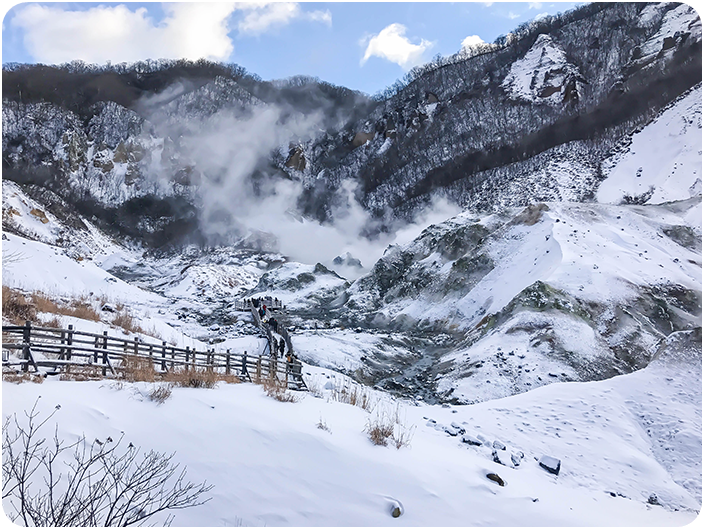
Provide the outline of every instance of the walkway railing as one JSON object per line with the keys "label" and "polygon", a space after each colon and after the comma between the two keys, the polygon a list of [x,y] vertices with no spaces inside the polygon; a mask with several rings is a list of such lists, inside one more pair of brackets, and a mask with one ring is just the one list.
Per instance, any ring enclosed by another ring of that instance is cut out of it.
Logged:
{"label": "walkway railing", "polygon": [[131,340],[109,336],[107,331],[99,334],[75,330],[71,324],[65,329],[35,327],[28,320],[24,326],[2,326],[2,367],[15,366],[26,372],[31,367],[38,372],[40,367],[49,368],[55,372],[67,370],[74,366],[79,367],[94,366],[101,370],[103,376],[116,375],[125,368],[129,358],[149,358],[156,371],[165,372],[180,369],[205,369],[235,375],[250,381],[262,378],[276,378],[292,387],[305,389],[300,370],[269,355],[251,355],[244,353],[233,353],[229,348],[224,352],[213,349],[199,350],[189,347],[182,348],[171,345],[164,341],[160,343],[150,343],[137,338]]}
{"label": "walkway railing", "polygon": [[269,298],[261,298],[260,301],[256,307],[252,304],[252,299],[242,300],[236,300],[233,306],[234,310],[244,312],[249,311],[253,308],[260,308],[262,305],[266,305],[267,308],[276,309],[283,309],[284,307],[282,301],[280,300]]}

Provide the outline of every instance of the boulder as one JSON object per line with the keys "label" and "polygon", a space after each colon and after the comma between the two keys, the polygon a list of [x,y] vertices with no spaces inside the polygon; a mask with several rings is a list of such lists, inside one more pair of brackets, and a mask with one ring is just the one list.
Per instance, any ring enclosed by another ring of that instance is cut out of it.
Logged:
{"label": "boulder", "polygon": [[489,473],[485,476],[489,479],[495,482],[499,485],[503,487],[505,484],[504,480],[501,477],[494,473]]}
{"label": "boulder", "polygon": [[466,434],[462,436],[462,442],[471,445],[476,446],[480,446],[483,444],[480,440],[473,436],[468,434]]}
{"label": "boulder", "polygon": [[561,464],[560,460],[551,456],[543,455],[539,461],[539,465],[543,468],[549,472],[553,474],[558,475],[560,470]]}

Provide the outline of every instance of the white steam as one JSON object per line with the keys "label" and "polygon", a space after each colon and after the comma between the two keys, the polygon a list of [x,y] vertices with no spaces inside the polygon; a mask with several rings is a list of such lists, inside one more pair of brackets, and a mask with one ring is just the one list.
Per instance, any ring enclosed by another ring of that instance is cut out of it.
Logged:
{"label": "white steam", "polygon": [[[202,231],[216,241],[232,241],[257,232],[273,233],[277,240],[278,250],[292,260],[307,264],[321,263],[352,280],[370,270],[389,244],[404,244],[411,241],[428,225],[439,222],[459,213],[459,207],[437,199],[418,216],[414,223],[395,226],[393,233],[384,233],[372,241],[360,234],[374,222],[355,198],[355,183],[345,181],[338,191],[341,205],[332,209],[332,223],[321,224],[296,214],[298,199],[304,191],[303,184],[274,174],[276,170],[269,165],[272,153],[288,149],[289,144],[308,140],[318,133],[325,117],[321,114],[306,115],[286,113],[274,105],[257,105],[244,112],[226,108],[208,116],[174,122],[162,108],[151,115],[149,119],[160,133],[174,138],[179,165],[190,165],[201,177],[199,191]],[[348,252],[363,263],[364,268],[333,264],[333,259]]]}

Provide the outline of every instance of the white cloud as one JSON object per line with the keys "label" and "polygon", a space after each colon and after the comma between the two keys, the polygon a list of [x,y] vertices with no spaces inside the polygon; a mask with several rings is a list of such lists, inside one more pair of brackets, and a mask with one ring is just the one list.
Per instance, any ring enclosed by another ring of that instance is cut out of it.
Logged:
{"label": "white cloud", "polygon": [[520,15],[515,13],[511,11],[510,11],[507,16],[509,19],[513,20],[520,17]]}
{"label": "white cloud", "polygon": [[424,62],[423,56],[426,51],[433,47],[434,43],[424,39],[418,44],[411,43],[409,39],[405,37],[406,27],[401,24],[395,23],[386,27],[379,34],[361,40],[361,45],[367,44],[364,56],[361,60],[360,65],[364,65],[370,57],[375,56],[385,59],[400,65],[403,69],[409,69],[423,62]]}
{"label": "white cloud", "polygon": [[477,35],[470,35],[463,40],[461,44],[461,48],[470,48],[486,42]]}
{"label": "white cloud", "polygon": [[228,60],[234,48],[229,23],[233,12],[240,11],[244,15],[237,28],[241,34],[258,35],[270,29],[283,26],[296,19],[332,25],[332,17],[329,11],[303,11],[299,4],[289,2],[257,3],[228,3],[224,2],[186,3],[162,3],[165,16],[162,21],[154,21],[143,7],[131,11],[126,5],[108,6],[101,5],[80,11],[70,10],[61,6],[31,4],[19,7],[10,24],[23,30],[25,50],[39,63],[60,63],[79,59],[89,63],[132,62],[149,58]]}
{"label": "white cloud", "polygon": [[542,8],[543,4],[542,2],[530,2],[529,5],[529,9],[535,9],[537,10]]}
{"label": "white cloud", "polygon": [[228,20],[235,8],[234,4],[220,3],[175,3],[163,5],[166,15],[163,21],[157,24],[150,18],[144,7],[131,12],[125,5],[93,7],[83,11],[71,11],[52,6],[32,4],[20,8],[11,23],[24,30],[24,43],[27,50],[37,62],[60,63],[79,59],[90,63],[119,62],[131,62],[148,58],[173,58],[226,60],[233,51],[232,41],[229,36]]}
{"label": "white cloud", "polygon": [[534,18],[534,20],[538,20],[546,17],[550,15],[549,14],[548,12],[538,13]]}
{"label": "white cloud", "polygon": [[299,3],[287,2],[274,2],[270,3],[237,3],[236,8],[246,13],[244,17],[238,24],[238,30],[240,34],[253,35],[259,35],[269,30],[284,26],[296,19],[302,19],[317,22],[321,22],[328,25],[332,25],[332,16],[329,10],[321,11],[303,12]]}

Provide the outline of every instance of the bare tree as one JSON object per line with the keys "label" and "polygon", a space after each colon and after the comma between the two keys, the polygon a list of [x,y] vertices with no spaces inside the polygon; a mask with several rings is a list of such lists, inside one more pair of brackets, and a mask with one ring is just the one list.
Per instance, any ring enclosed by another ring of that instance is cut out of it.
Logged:
{"label": "bare tree", "polygon": [[[84,436],[74,443],[66,443],[58,438],[58,425],[50,444],[38,434],[57,411],[40,421],[36,402],[30,412],[25,412],[26,424],[22,426],[16,415],[7,418],[3,425],[2,499],[7,515],[16,523],[28,526],[119,526],[140,525],[157,513],[201,505],[211,498],[201,500],[201,496],[213,488],[205,483],[195,484],[185,480],[186,470],[178,471],[178,465],[172,462],[174,454],[167,455],[151,451],[140,455],[140,449],[131,444],[125,449],[120,448],[122,439],[87,442]],[[165,525],[171,524],[173,514],[166,516]]]}

